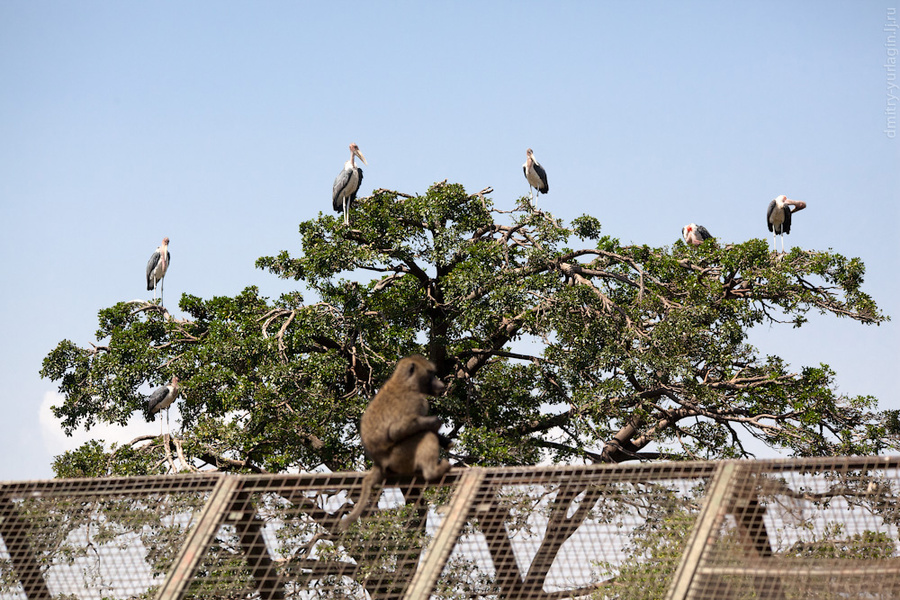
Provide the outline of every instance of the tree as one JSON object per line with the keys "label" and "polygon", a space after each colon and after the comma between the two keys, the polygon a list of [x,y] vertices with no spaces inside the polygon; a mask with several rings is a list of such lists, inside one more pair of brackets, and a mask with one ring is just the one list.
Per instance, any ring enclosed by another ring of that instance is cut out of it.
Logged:
{"label": "tree", "polygon": [[188,467],[243,472],[364,468],[356,424],[367,403],[401,357],[420,351],[436,363],[449,391],[432,403],[432,412],[444,418],[459,458],[477,465],[528,465],[543,460],[613,462],[653,458],[724,458],[748,456],[748,435],[793,456],[871,454],[897,448],[896,414],[878,411],[873,396],[846,397],[835,392],[835,374],[826,364],[793,370],[778,356],[763,356],[746,341],[749,329],[764,323],[803,325],[810,310],[876,325],[888,319],[862,289],[864,266],[860,259],[796,248],[786,255],[772,255],[763,239],[723,245],[713,240],[698,247],[623,246],[617,239],[600,235],[600,221],[586,215],[567,226],[523,197],[512,212],[495,209],[486,189],[475,195],[445,181],[416,196],[381,189],[358,203],[349,228],[328,214],[300,224],[303,254],[259,258],[257,265],[283,278],[298,280],[315,300],[307,304],[300,290],[270,301],[251,286],[235,297],[200,298],[183,294],[178,318],[156,303],[120,303],[99,312],[98,343],[87,349],[64,340],[46,357],[40,374],[59,382],[64,401],[53,410],[68,432],[100,422],[124,424],[135,411],[143,411],[145,387],[180,377],[182,428],[171,443],[149,436],[99,455],[93,445],[71,453],[55,463],[59,475],[155,473],[174,469],[176,455]]}
{"label": "tree", "polygon": [[[878,410],[875,398],[839,395],[827,364],[793,370],[778,356],[763,356],[746,341],[750,328],[763,324],[802,326],[811,310],[872,325],[888,319],[862,289],[864,266],[860,259],[794,248],[788,255],[771,255],[765,239],[725,245],[711,239],[697,248],[678,241],[671,247],[627,246],[602,233],[598,219],[582,215],[567,226],[523,197],[511,212],[494,208],[487,189],[470,195],[459,185],[438,183],[419,197],[381,189],[358,202],[349,227],[328,214],[300,224],[303,254],[259,258],[258,266],[303,288],[270,301],[250,286],[234,298],[182,296],[179,317],[153,302],[124,302],[100,311],[96,343],[86,349],[64,340],[46,357],[41,374],[59,382],[64,401],[53,409],[67,431],[101,422],[122,424],[145,407],[145,391],[179,376],[182,424],[175,436],[145,436],[108,450],[95,441],[56,458],[57,476],[154,474],[186,469],[261,472],[364,469],[357,424],[366,405],[401,357],[420,352],[435,362],[448,390],[432,402],[432,412],[444,418],[456,460],[473,465],[530,465],[542,461],[619,462],[633,460],[745,457],[750,436],[793,456],[872,454],[897,449],[898,413]],[[543,509],[556,537],[543,540],[527,579],[538,590],[562,545],[588,517],[603,520],[608,488],[570,482],[549,487],[537,496],[525,491],[514,506],[499,496],[490,514],[498,526],[489,548],[495,563],[515,565],[504,533],[514,517]],[[636,577],[648,555],[670,572],[696,506],[692,497],[673,511],[643,484],[640,509],[656,519],[636,533],[618,578]],[[426,518],[421,487],[404,491],[404,507],[358,523],[380,548],[421,548]],[[449,591],[523,585],[520,577],[498,582],[461,566],[446,583]],[[279,499],[270,515],[247,513],[246,538],[258,537],[262,521],[308,508],[310,500],[292,496]],[[210,571],[233,569],[241,546],[265,549],[265,545],[220,539],[221,553],[210,559]],[[341,515],[319,509],[309,511],[315,527],[332,532]],[[385,572],[397,586],[411,578],[385,554]],[[277,530],[311,545],[306,523]],[[339,546],[363,566],[372,557],[353,545]],[[341,578],[326,562],[303,568]],[[388,588],[366,588],[373,598],[397,592]],[[405,537],[396,534],[395,520],[403,518]],[[264,566],[268,556],[249,557]]]}

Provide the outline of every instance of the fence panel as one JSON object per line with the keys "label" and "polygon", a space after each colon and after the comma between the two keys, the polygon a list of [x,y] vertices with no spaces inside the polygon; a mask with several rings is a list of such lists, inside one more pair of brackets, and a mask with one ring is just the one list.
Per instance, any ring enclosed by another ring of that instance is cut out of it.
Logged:
{"label": "fence panel", "polygon": [[820,459],[804,461],[765,461],[740,463],[728,498],[711,517],[712,533],[709,539],[701,540],[703,550],[690,591],[682,597],[694,599],[753,598],[897,598],[900,594],[900,548],[898,540],[900,464],[896,458],[873,457],[860,459]]}
{"label": "fence panel", "polygon": [[4,484],[0,489],[0,598],[20,599],[31,598],[133,598],[144,596],[162,582],[172,566],[177,553],[222,475],[196,475],[189,477],[150,477],[66,480]]}

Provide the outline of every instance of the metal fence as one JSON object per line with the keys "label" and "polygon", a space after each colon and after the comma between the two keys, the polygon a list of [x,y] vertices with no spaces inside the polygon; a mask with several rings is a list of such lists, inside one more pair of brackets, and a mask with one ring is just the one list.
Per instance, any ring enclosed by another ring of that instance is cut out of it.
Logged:
{"label": "metal fence", "polygon": [[0,599],[209,599],[432,598],[436,599],[691,598],[900,598],[900,456],[796,460],[658,463],[638,465],[452,469],[441,482],[425,485],[419,480],[389,480],[374,495],[379,503],[343,533],[337,525],[359,495],[362,473],[233,476],[213,473],[150,477],[10,482],[0,484]]}

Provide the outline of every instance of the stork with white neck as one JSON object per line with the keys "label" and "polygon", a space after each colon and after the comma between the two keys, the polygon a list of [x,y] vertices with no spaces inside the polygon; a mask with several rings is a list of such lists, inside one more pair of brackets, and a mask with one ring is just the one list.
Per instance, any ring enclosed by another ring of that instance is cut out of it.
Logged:
{"label": "stork with white neck", "polygon": [[534,157],[532,148],[526,149],[526,161],[523,165],[523,172],[529,184],[529,197],[532,198],[532,188],[543,194],[548,193],[549,189],[548,181],[546,171]]}
{"label": "stork with white neck", "polygon": [[363,178],[363,170],[355,165],[355,157],[359,157],[362,162],[367,165],[366,159],[356,143],[351,143],[349,147],[351,154],[350,160],[346,161],[342,170],[335,179],[333,186],[333,209],[337,212],[343,211],[345,225],[349,225],[349,207],[355,200]]}
{"label": "stork with white neck", "polygon": [[168,250],[169,238],[165,237],[160,245],[151,256],[147,264],[146,271],[147,287],[147,291],[154,290],[154,301],[156,298],[156,288],[159,283],[160,290],[160,301],[162,305],[163,280],[170,263],[170,254]]}
{"label": "stork with white neck", "polygon": [[[166,424],[169,425],[168,410],[171,405],[177,398],[179,394],[179,377],[173,376],[170,383],[157,389],[147,397],[147,414],[153,417],[164,409],[166,410]],[[160,418],[161,426],[161,436],[162,434],[162,421]]]}
{"label": "stork with white neck", "polygon": [[768,231],[773,232],[773,252],[777,252],[777,238],[780,234],[782,243],[782,255],[784,252],[784,235],[789,234],[791,229],[792,213],[798,212],[806,207],[806,202],[789,199],[784,195],[779,195],[770,202],[767,209],[767,223]]}

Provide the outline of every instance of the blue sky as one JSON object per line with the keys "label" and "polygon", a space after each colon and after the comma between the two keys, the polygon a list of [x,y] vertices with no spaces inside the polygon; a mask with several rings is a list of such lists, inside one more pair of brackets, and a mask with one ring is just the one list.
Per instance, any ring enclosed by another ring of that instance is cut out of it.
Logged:
{"label": "blue sky", "polygon": [[[409,3],[189,2],[32,2],[0,0],[0,250],[0,332],[0,447],[8,458],[0,468],[0,480],[50,478],[52,456],[96,434],[92,431],[67,440],[48,414],[57,386],[38,375],[43,357],[63,338],[84,346],[94,340],[97,310],[120,301],[146,297],[143,267],[163,236],[171,237],[172,266],[166,279],[167,306],[184,292],[204,297],[235,294],[251,283],[272,297],[291,287],[254,267],[256,257],[300,249],[297,224],[330,209],[331,184],[355,141],[369,160],[362,193],[381,187],[420,194],[433,182],[449,178],[473,192],[492,185],[495,205],[510,208],[528,190],[521,169],[528,146],[548,171],[551,192],[539,201],[564,220],[592,213],[609,233],[626,242],[671,245],[687,222],[698,222],[724,242],[767,237],[763,216],[768,200],[781,193],[809,204],[796,218],[787,244],[861,257],[867,265],[866,289],[895,321],[875,328],[832,318],[815,318],[799,331],[780,326],[755,330],[750,338],[765,353],[780,354],[796,368],[826,362],[836,369],[841,393],[877,395],[883,408],[900,408],[895,372],[900,362],[900,243],[897,232],[900,191],[900,141],[896,137],[896,84],[897,2],[479,2]],[[102,430],[96,436],[119,439],[159,430],[138,418],[128,431]]]}

